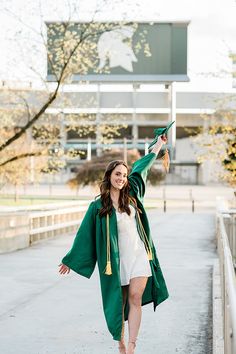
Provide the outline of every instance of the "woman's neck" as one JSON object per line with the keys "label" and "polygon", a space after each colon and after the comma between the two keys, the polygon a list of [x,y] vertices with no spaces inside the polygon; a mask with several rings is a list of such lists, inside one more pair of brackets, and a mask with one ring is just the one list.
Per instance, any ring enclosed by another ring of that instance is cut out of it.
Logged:
{"label": "woman's neck", "polygon": [[110,191],[110,196],[113,203],[114,204],[118,206],[120,193],[120,190],[115,188],[111,186]]}

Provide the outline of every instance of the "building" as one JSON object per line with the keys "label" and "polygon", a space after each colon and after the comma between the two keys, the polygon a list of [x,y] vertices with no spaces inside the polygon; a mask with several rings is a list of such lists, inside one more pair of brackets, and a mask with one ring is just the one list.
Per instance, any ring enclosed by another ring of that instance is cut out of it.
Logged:
{"label": "building", "polygon": [[[61,145],[68,150],[71,146],[85,152],[78,161],[67,161],[67,168],[60,176],[54,177],[57,182],[64,181],[69,177],[74,164],[101,152],[104,146],[100,144],[101,133],[98,128],[92,131],[89,127],[94,126],[99,127],[105,121],[125,126],[119,130],[120,135],[114,138],[113,147],[120,147],[126,144],[127,148],[137,148],[144,154],[148,143],[153,137],[153,129],[166,124],[171,120],[176,120],[176,128],[169,138],[169,145],[174,163],[172,173],[166,183],[210,183],[215,181],[215,177],[211,174],[212,168],[209,163],[203,170],[197,163],[197,156],[198,148],[189,137],[194,129],[209,123],[202,116],[211,117],[218,107],[218,101],[224,96],[235,94],[232,77],[228,69],[231,65],[230,53],[225,50],[224,55],[218,53],[222,48],[222,40],[230,40],[236,30],[236,25],[219,20],[235,12],[235,5],[228,1],[223,9],[214,2],[208,0],[208,2],[201,2],[193,8],[185,7],[185,21],[181,13],[181,4],[186,7],[186,2],[182,1],[179,9],[169,9],[167,2],[160,2],[160,13],[158,17],[159,23],[180,23],[189,24],[187,45],[188,49],[186,64],[186,73],[191,81],[183,83],[172,80],[162,80],[110,82],[98,81],[85,85],[75,81],[69,85],[63,85],[58,100],[46,110],[49,121],[56,121],[59,116],[63,123],[59,125]],[[44,5],[45,14],[41,19],[39,14],[34,9],[32,19],[37,19],[39,24],[35,28],[42,22],[44,26],[51,21],[58,21],[58,16],[48,5]],[[28,90],[29,96],[37,96],[36,77],[31,77],[26,69],[27,74],[22,78],[22,85],[18,88],[24,92],[23,80],[27,79],[32,82],[32,87]],[[67,129],[71,115],[78,118],[77,126],[85,126],[81,134]],[[41,56],[39,70],[44,78],[50,81],[46,66],[46,57]],[[207,5],[207,13],[212,16],[205,18],[200,11],[203,5]],[[149,21],[153,14],[147,10],[144,20]],[[1,74],[3,80],[10,81],[4,70]],[[222,36],[218,39],[220,28],[216,26],[212,29],[211,25],[220,24]],[[223,72],[227,68],[228,74],[222,77],[218,72]],[[36,58],[32,52],[32,61],[36,64]],[[63,7],[58,4],[58,11],[63,11]],[[18,67],[18,74],[22,66],[22,62]],[[25,68],[29,59],[26,58]],[[136,13],[135,18],[140,21]],[[77,20],[76,15],[73,21]],[[235,48],[231,47],[230,52]]]}

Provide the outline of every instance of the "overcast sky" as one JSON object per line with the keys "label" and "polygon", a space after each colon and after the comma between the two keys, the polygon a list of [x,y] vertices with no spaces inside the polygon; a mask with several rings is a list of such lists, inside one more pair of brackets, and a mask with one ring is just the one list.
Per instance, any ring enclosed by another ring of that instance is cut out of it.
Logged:
{"label": "overcast sky", "polygon": [[[228,56],[230,51],[236,51],[236,1],[230,0],[145,0],[141,1],[131,0],[120,1],[112,0],[99,2],[94,0],[55,0],[0,0],[0,21],[1,25],[0,38],[0,80],[13,80],[17,78],[23,80],[31,80],[37,78],[28,67],[32,67],[42,75],[45,75],[45,62],[43,48],[36,33],[40,31],[41,21],[68,20],[68,12],[72,13],[72,20],[90,20],[91,16],[98,7],[100,8],[94,19],[110,21],[125,19],[137,21],[190,21],[188,41],[188,71],[192,84],[201,82],[200,79],[205,81],[207,76],[209,84],[214,82],[220,75],[223,79],[217,84],[231,87],[231,81],[228,74],[231,70],[231,62]],[[79,4],[78,12],[73,10],[74,4]],[[38,55],[41,50],[42,55]]]}

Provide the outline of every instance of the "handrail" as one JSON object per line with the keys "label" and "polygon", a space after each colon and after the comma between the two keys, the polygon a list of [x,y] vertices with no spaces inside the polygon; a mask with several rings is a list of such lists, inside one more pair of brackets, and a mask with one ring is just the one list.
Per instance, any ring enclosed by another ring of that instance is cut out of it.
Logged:
{"label": "handrail", "polygon": [[29,232],[30,235],[40,234],[45,233],[51,231],[55,231],[60,229],[64,229],[73,226],[79,226],[80,222],[81,224],[82,219],[79,219],[75,221],[71,221],[63,223],[59,223],[48,226],[31,229]]}
{"label": "handrail", "polygon": [[20,211],[12,213],[1,213],[1,217],[4,221],[0,231],[0,253],[10,252],[19,249],[28,247],[35,242],[55,236],[74,234],[76,233],[87,209],[87,206],[83,205],[77,205],[73,203],[73,204],[54,205],[54,209],[50,210],[44,207],[45,210],[40,210],[34,211],[31,209],[24,212]]}
{"label": "handrail", "polygon": [[85,211],[86,209],[86,207],[84,206],[77,206],[73,207],[60,209],[41,211],[38,211],[29,213],[30,218],[36,218],[49,216],[56,215],[60,215],[71,214],[76,212]]}
{"label": "handrail", "polygon": [[59,209],[33,212],[29,213],[29,235],[30,245],[36,241],[57,235],[61,234],[66,235],[64,234],[75,233],[79,226],[82,220],[87,208],[84,206],[79,205],[70,207]]}
{"label": "handrail", "polygon": [[224,222],[224,218],[227,214],[218,213],[218,230],[217,235],[218,251],[220,260],[220,264],[222,287],[222,293],[224,320],[224,342],[225,354],[234,354],[236,351],[236,280],[234,266],[228,238]]}
{"label": "handrail", "polygon": [[82,207],[87,206],[88,202],[87,200],[80,201],[74,200],[76,201],[70,201],[58,202],[58,204],[54,203],[45,204],[41,204],[26,206],[17,206],[12,207],[8,206],[0,206],[0,213],[3,214],[11,212],[11,213],[26,212],[43,212],[49,210],[55,210],[68,208],[73,207],[77,207],[81,206]]}

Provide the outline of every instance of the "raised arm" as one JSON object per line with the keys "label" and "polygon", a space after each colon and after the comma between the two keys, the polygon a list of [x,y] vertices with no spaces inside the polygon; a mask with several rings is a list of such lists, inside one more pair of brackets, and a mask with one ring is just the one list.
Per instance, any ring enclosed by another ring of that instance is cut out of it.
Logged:
{"label": "raised arm", "polygon": [[151,151],[146,155],[138,160],[133,164],[131,172],[128,177],[129,182],[134,192],[137,196],[137,197],[141,199],[143,198],[145,193],[146,181],[148,172],[156,159],[156,158],[162,147],[167,141],[167,139],[164,135],[164,137],[159,136],[158,140],[157,141],[153,146]]}
{"label": "raised arm", "polygon": [[158,155],[163,145],[165,145],[167,142],[167,138],[164,134],[164,136],[159,136],[157,141],[153,146],[151,152],[156,153],[156,155]]}

